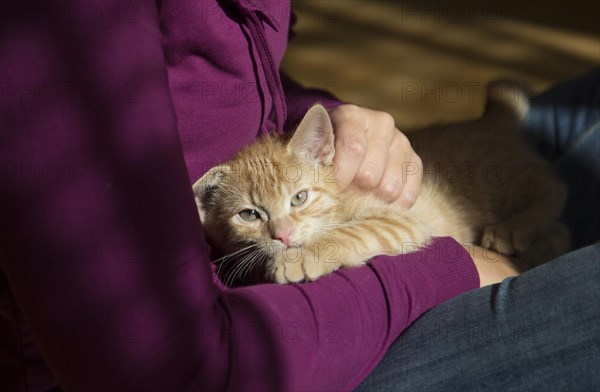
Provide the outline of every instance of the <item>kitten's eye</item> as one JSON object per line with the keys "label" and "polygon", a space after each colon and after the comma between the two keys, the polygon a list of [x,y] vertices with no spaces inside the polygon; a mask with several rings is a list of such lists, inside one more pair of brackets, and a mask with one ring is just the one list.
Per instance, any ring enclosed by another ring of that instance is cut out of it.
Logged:
{"label": "kitten's eye", "polygon": [[291,203],[292,206],[299,206],[305,203],[307,199],[308,193],[307,191],[303,191],[299,192],[292,198]]}
{"label": "kitten's eye", "polygon": [[247,209],[242,211],[238,214],[244,221],[251,222],[261,219],[260,214],[255,210]]}

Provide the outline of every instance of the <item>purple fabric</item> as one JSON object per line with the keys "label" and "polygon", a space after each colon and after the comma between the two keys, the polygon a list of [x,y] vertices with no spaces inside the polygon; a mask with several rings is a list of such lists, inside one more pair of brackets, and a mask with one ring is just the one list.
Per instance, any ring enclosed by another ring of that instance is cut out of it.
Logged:
{"label": "purple fabric", "polygon": [[327,93],[303,90],[275,73],[283,55],[288,34],[289,4],[284,2],[185,0],[77,2],[24,0],[0,3],[0,269],[0,391],[39,391],[58,383],[67,391],[210,390],[335,390],[352,388],[367,375],[399,333],[423,312],[448,298],[478,286],[477,272],[465,251],[451,239],[438,239],[428,250],[403,257],[378,257],[367,267],[340,271],[311,284],[258,286],[224,291],[213,283],[209,258],[189,184],[215,163],[225,159],[262,132],[296,122],[312,102],[336,103]]}

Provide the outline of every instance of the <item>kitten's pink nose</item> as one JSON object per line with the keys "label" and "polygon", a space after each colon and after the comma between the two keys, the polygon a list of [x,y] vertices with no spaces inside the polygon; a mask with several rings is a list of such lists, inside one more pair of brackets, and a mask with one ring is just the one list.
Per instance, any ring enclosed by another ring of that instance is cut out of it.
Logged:
{"label": "kitten's pink nose", "polygon": [[291,242],[292,230],[291,228],[285,228],[283,229],[279,229],[275,231],[274,238],[277,240],[281,241],[284,245],[289,246]]}

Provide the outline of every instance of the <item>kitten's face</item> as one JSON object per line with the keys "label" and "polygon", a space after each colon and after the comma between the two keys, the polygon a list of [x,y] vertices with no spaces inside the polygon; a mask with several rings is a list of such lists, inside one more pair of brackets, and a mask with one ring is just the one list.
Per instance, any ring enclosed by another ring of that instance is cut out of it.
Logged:
{"label": "kitten's face", "polygon": [[[257,270],[259,266],[264,267],[262,273],[268,277],[273,268],[272,261],[277,252],[287,251],[293,257],[305,247],[310,247],[316,236],[329,225],[334,224],[339,213],[339,189],[333,174],[333,133],[326,113],[323,108],[310,110],[289,143],[276,136],[261,139],[255,144],[239,152],[232,160],[212,169],[195,184],[194,188],[202,222],[209,240],[227,255],[237,253],[234,263],[224,258],[226,275],[240,276],[245,274],[246,270]],[[233,278],[226,276],[225,283]],[[321,123],[326,120],[326,130]],[[315,135],[321,138],[312,139]]]}
{"label": "kitten's face", "polygon": [[228,164],[218,190],[212,196],[211,208],[207,208],[203,220],[212,240],[229,253],[233,244],[250,242],[260,244],[264,251],[270,254],[283,248],[292,248],[305,246],[323,226],[324,222],[330,222],[335,213],[337,204],[333,194],[335,190],[335,183],[327,184],[324,180],[318,181],[318,171],[326,172],[327,168],[316,166],[312,167],[291,157],[272,157],[267,158],[259,157],[252,161],[235,161]]}

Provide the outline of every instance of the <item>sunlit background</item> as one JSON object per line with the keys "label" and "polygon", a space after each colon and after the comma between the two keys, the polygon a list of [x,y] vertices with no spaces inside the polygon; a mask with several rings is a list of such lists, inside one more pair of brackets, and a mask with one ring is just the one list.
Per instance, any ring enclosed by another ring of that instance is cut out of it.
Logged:
{"label": "sunlit background", "polygon": [[486,82],[501,77],[529,81],[538,92],[559,81],[568,78],[600,64],[600,1],[571,0],[567,1],[450,1],[292,0],[297,17],[296,33],[284,62],[284,69],[303,85],[327,89],[343,100],[369,107],[388,111],[394,115],[399,126],[406,129],[431,122],[458,120],[479,116],[483,107],[482,89]]}

